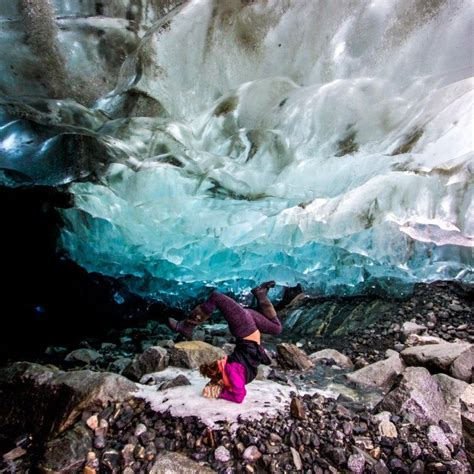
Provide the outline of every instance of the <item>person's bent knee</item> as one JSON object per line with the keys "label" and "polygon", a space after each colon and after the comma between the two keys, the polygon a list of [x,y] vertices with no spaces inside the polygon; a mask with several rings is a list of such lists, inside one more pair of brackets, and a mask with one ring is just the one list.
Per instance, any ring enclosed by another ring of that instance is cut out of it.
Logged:
{"label": "person's bent knee", "polygon": [[276,320],[275,323],[271,329],[271,333],[270,331],[268,331],[270,335],[279,335],[282,331],[283,328],[281,322],[278,320]]}

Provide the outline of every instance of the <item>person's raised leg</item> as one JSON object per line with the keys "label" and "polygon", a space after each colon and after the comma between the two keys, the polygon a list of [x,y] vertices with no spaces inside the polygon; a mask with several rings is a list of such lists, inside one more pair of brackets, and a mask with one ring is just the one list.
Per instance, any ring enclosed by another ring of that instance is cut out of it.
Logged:
{"label": "person's raised leg", "polygon": [[262,334],[276,335],[280,334],[282,330],[282,326],[280,321],[277,316],[273,318],[268,318],[258,311],[251,309],[247,309],[247,310],[254,320],[257,328]]}
{"label": "person's raised leg", "polygon": [[248,310],[243,308],[242,306],[231,298],[218,292],[213,292],[209,299],[198,307],[200,311],[204,312],[206,314],[211,314],[216,308],[220,310],[227,322],[231,333],[234,337],[245,338],[258,330],[254,319]]}
{"label": "person's raised leg", "polygon": [[195,327],[203,323],[210,318],[211,314],[207,314],[200,310],[198,305],[191,313],[189,317],[184,320],[179,321],[172,318],[168,318],[168,325],[172,330],[177,332],[189,339],[192,339],[192,335]]}

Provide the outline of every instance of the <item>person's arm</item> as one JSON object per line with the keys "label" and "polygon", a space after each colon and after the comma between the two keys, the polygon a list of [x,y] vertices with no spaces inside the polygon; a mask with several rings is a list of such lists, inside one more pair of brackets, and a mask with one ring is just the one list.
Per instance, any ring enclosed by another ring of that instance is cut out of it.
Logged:
{"label": "person's arm", "polygon": [[245,367],[238,363],[227,363],[225,367],[226,372],[231,386],[230,388],[223,388],[220,395],[220,398],[237,403],[242,403],[246,395],[245,383],[246,379],[245,375]]}

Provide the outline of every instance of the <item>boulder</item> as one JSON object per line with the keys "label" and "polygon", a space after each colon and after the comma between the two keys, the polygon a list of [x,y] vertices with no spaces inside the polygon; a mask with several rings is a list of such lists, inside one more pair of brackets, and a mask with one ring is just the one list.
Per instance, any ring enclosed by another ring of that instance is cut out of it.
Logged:
{"label": "boulder", "polygon": [[474,388],[467,383],[444,374],[435,374],[433,377],[437,382],[442,392],[446,408],[443,418],[454,432],[460,434],[462,429],[461,424],[461,410],[460,399],[463,394],[469,395],[469,392],[474,392]]}
{"label": "boulder", "polygon": [[360,369],[350,374],[346,374],[346,377],[356,385],[377,388],[387,391],[391,389],[396,380],[398,375],[402,373],[405,368],[405,365],[398,354],[398,353],[384,360],[376,362]]}
{"label": "boulder", "polygon": [[466,455],[471,465],[474,465],[474,397],[471,393],[471,396],[461,396],[460,405],[461,403],[461,415],[462,433],[464,441]]}
{"label": "boulder", "polygon": [[314,364],[305,352],[293,344],[285,343],[281,343],[276,346],[277,352],[277,357],[278,361],[282,368],[287,369],[308,370],[314,367]]}
{"label": "boulder", "polygon": [[98,411],[112,401],[120,401],[129,397],[136,389],[136,385],[120,375],[103,372],[94,372],[87,370],[64,372],[53,366],[47,366],[26,362],[17,362],[0,370],[0,431],[9,432],[11,437],[26,433],[30,433],[43,440],[57,435],[74,424],[81,412],[85,410]]}
{"label": "boulder", "polygon": [[428,429],[428,439],[433,445],[438,452],[442,459],[447,461],[451,459],[451,454],[453,450],[453,446],[442,429],[436,425],[431,425]]}
{"label": "boulder", "polygon": [[449,371],[452,376],[460,380],[470,383],[474,383],[474,346],[471,347],[454,360],[450,367]]}
{"label": "boulder", "polygon": [[408,322],[403,323],[401,330],[405,340],[412,334],[422,334],[428,329],[424,326],[413,322],[408,321]]}
{"label": "boulder", "polygon": [[103,357],[100,353],[91,349],[81,348],[71,352],[65,357],[65,361],[70,362],[75,362],[89,364],[87,363],[93,362]]}
{"label": "boulder", "polygon": [[184,455],[176,452],[165,452],[159,456],[149,472],[151,474],[210,474],[216,472],[209,467],[207,467],[188,458]]}
{"label": "boulder", "polygon": [[123,375],[135,381],[139,381],[143,375],[163,370],[169,365],[169,356],[167,351],[165,348],[158,346],[152,346],[147,349],[140,355],[135,358],[123,371]]}
{"label": "boulder", "polygon": [[350,369],[353,368],[353,364],[350,358],[346,356],[338,351],[333,349],[324,349],[319,351],[312,353],[309,357],[314,364],[324,363],[328,365],[337,365],[342,368]]}
{"label": "boulder", "polygon": [[185,375],[181,374],[171,380],[165,381],[158,386],[158,390],[161,391],[173,388],[182,386],[191,385],[191,383]]}
{"label": "boulder", "polygon": [[39,464],[39,470],[43,473],[71,473],[80,472],[82,467],[85,463],[87,454],[92,448],[92,437],[89,430],[82,424],[77,424],[71,429],[63,433],[57,438],[50,441],[45,445],[45,449],[43,457]]}
{"label": "boulder", "polygon": [[177,343],[173,348],[170,349],[170,364],[178,367],[191,368],[198,368],[201,364],[206,363],[206,364],[222,358],[226,355],[223,350],[201,341],[185,341]]}
{"label": "boulder", "polygon": [[406,364],[412,366],[422,366],[427,368],[431,371],[438,372],[448,372],[450,365],[460,356],[466,351],[470,349],[472,345],[465,342],[459,342],[451,343],[446,342],[442,343],[411,347],[404,349],[401,353],[401,355]]}
{"label": "boulder", "polygon": [[380,408],[405,417],[411,422],[415,422],[421,425],[427,425],[437,423],[443,415],[445,411],[445,403],[442,391],[436,379],[432,377],[428,370],[422,367],[408,367],[403,373],[395,388],[388,393],[383,399],[379,405]]}
{"label": "boulder", "polygon": [[132,359],[129,357],[119,357],[110,363],[108,367],[108,371],[121,374],[132,362]]}
{"label": "boulder", "polygon": [[154,345],[155,346],[163,347],[163,348],[167,349],[171,349],[175,344],[173,340],[169,339],[159,339],[161,340],[156,341]]}

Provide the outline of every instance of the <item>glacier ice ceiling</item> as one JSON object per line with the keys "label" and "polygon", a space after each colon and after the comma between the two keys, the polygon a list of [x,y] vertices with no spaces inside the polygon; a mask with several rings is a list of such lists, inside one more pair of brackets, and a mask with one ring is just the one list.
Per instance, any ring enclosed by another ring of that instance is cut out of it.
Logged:
{"label": "glacier ice ceiling", "polygon": [[279,285],[301,284],[311,292],[355,294],[380,285],[396,293],[406,283],[439,279],[473,280],[473,64],[474,4],[468,0],[343,0],[335,2],[310,0],[194,0],[189,2],[121,0],[111,6],[98,1],[20,0],[0,6],[2,47],[0,87],[0,182],[8,186],[68,184],[76,205],[61,211],[65,223],[59,245],[85,269],[120,278],[134,291],[164,300],[180,295],[183,301],[209,285],[239,292],[264,279],[276,279]]}

